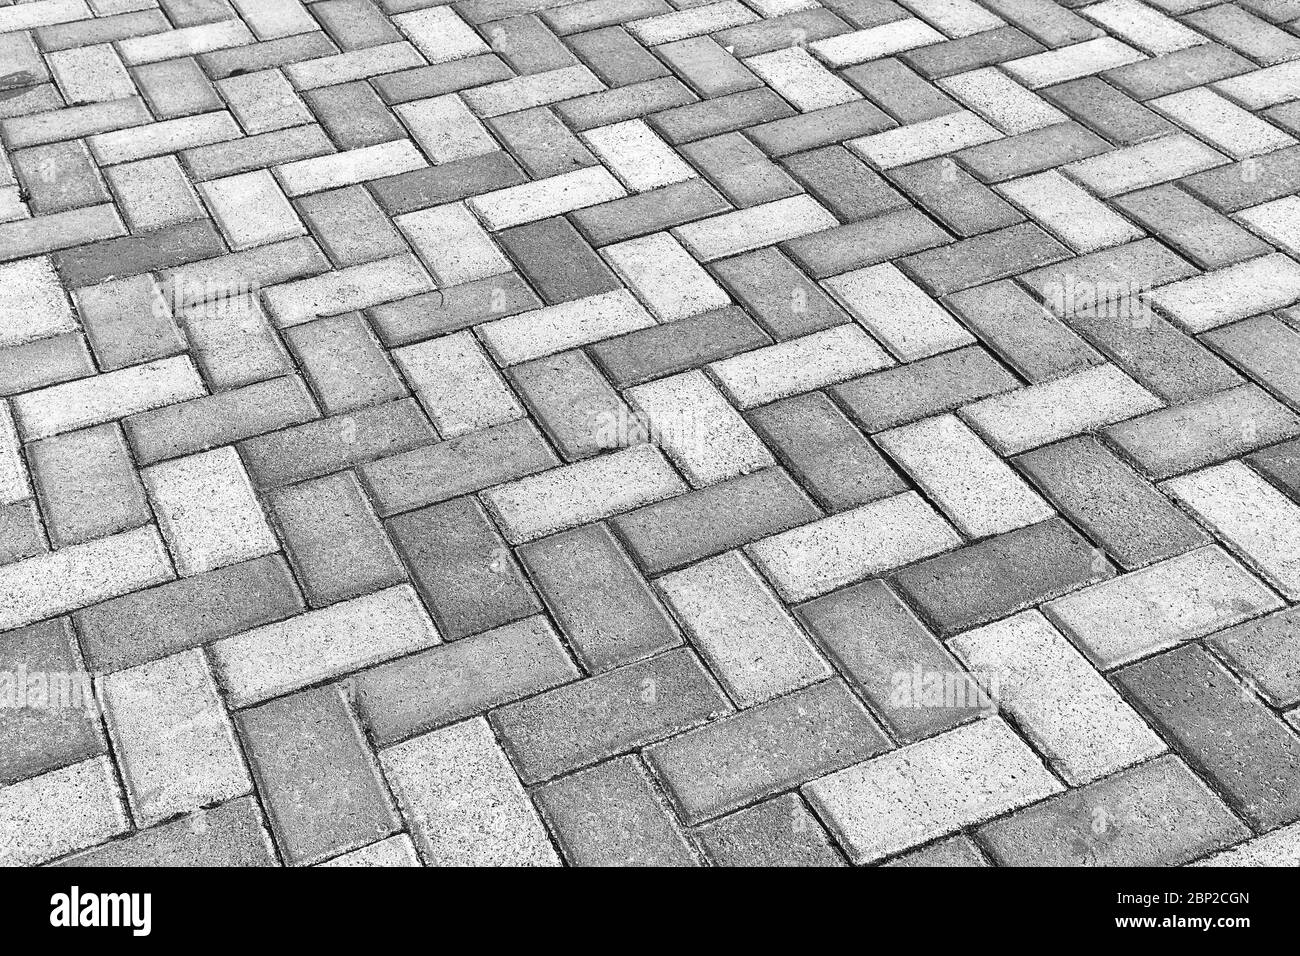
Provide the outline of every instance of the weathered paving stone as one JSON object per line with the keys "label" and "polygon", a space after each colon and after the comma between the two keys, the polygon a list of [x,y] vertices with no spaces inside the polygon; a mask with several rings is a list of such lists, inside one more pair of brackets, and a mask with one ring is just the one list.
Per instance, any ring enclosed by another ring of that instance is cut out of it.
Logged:
{"label": "weathered paving stone", "polygon": [[521,778],[528,784],[543,781],[705,723],[732,710],[691,651],[682,648],[569,684],[492,712],[492,722]]}
{"label": "weathered paving stone", "polygon": [[1116,679],[1135,703],[1170,739],[1175,748],[1202,771],[1242,816],[1260,831],[1295,821],[1300,812],[1295,778],[1300,774],[1300,740],[1254,696],[1242,692],[1241,686],[1228,670],[1199,647],[1192,644],[1120,670]]}
{"label": "weathered paving stone", "polygon": [[1108,669],[1165,648],[1203,636],[1255,614],[1280,606],[1272,592],[1228,557],[1219,547],[1210,546],[1125,574],[1048,603],[1043,608],[1101,668]]}
{"label": "weathered paving stone", "polygon": [[34,777],[0,789],[0,858],[10,865],[39,865],[68,853],[101,843],[129,829],[129,824],[113,774],[111,758],[97,757]]}
{"label": "weathered paving stone", "polygon": [[837,770],[886,750],[889,745],[861,704],[840,681],[830,680],[725,718],[646,749],[647,759],[663,780],[684,822],[698,823],[774,793]]}
{"label": "weathered paving stone", "polygon": [[839,771],[808,784],[804,790],[814,808],[855,863],[869,862],[1052,795],[1064,789],[1031,749],[998,717],[989,717]]}
{"label": "weathered paving stone", "polygon": [[991,702],[962,670],[958,662],[887,585],[879,581],[867,581],[800,605],[794,610],[799,619],[846,677],[863,693],[889,730],[904,743],[922,739],[978,716]]}
{"label": "weathered paving stone", "polygon": [[454,639],[477,633],[540,611],[540,603],[509,550],[478,501],[467,496],[399,516],[388,523],[388,529],[413,578],[414,583],[433,613],[445,638]]}
{"label": "weathered paving stone", "polygon": [[751,566],[738,552],[732,552],[659,578],[655,583],[692,640],[732,697],[742,708],[761,703],[828,676],[832,673]]}
{"label": "weathered paving stone", "polygon": [[1116,563],[1128,570],[1181,554],[1209,541],[1203,531],[1153,487],[1091,436],[1070,439],[1017,456],[1013,461],[1057,508],[1103,547]]}
{"label": "weathered paving stone", "polygon": [[907,492],[768,537],[747,546],[746,551],[787,601],[792,603],[815,597],[867,577],[877,575],[959,545],[962,541],[950,525],[914,492]]}
{"label": "weathered paving stone", "polygon": [[212,656],[224,687],[235,706],[248,706],[343,673],[440,643],[439,635],[410,585],[401,585],[227,637],[212,645]]}
{"label": "weathered paving stone", "polygon": [[697,866],[697,854],[657,792],[649,774],[634,756],[613,759],[539,788],[532,794],[544,819],[549,823],[567,860],[574,866]]}
{"label": "weathered paving stone", "polygon": [[612,523],[640,566],[648,573],[656,574],[819,519],[822,515],[784,471],[776,467],[675,497],[615,517]]}
{"label": "weathered paving stone", "polygon": [[114,425],[107,424],[32,443],[29,447],[33,470],[46,518],[46,528],[55,547],[82,543],[149,524],[152,518],[144,492],[120,431]]}
{"label": "weathered paving stone", "polygon": [[271,500],[271,511],[308,601],[314,606],[322,606],[394,585],[406,580],[406,574],[353,473],[342,473],[281,489]]}
{"label": "weathered paving stone", "polygon": [[520,548],[519,556],[544,602],[553,614],[573,650],[587,668],[595,673],[662,651],[682,642],[676,627],[605,524],[595,524],[545,538]]}
{"label": "weathered paving stone", "polygon": [[887,867],[984,867],[990,865],[976,844],[967,836],[961,834],[937,842],[921,849],[912,851],[896,857],[883,865]]}
{"label": "weathered paving stone", "polygon": [[[73,631],[66,617],[9,632],[0,646],[0,670],[6,674],[11,700],[0,712],[0,741],[4,742],[0,764],[0,785],[7,785],[104,754],[108,750],[90,677],[82,663]],[[16,700],[18,690],[24,695]]]}
{"label": "weathered paving stone", "polygon": [[1114,575],[1115,571],[1102,552],[1091,546],[1059,517],[978,542],[903,569],[894,577],[897,585],[942,637],[1006,615]]}
{"label": "weathered paving stone", "polygon": [[1300,701],[1300,644],[1295,627],[1296,613],[1286,609],[1222,631],[1210,638],[1207,643],[1226,658],[1270,704],[1276,707],[1288,707]]}
{"label": "weathered paving stone", "polygon": [[227,714],[203,652],[194,650],[101,677],[99,687],[107,721],[134,818],[146,827],[180,813],[192,811],[248,793],[252,785]]}
{"label": "weathered paving stone", "polygon": [[554,631],[542,616],[535,616],[365,670],[350,679],[350,689],[360,713],[374,739],[383,746],[541,692],[580,676]]}
{"label": "weathered paving stone", "polygon": [[380,758],[398,801],[413,826],[415,840],[431,865],[465,865],[553,866],[560,863],[533,806],[487,724],[481,717],[432,732],[380,752]]}
{"label": "weathered paving stone", "polygon": [[143,830],[123,839],[74,855],[60,862],[60,866],[80,867],[191,866],[216,867],[262,867],[279,865],[255,797],[242,797],[158,826]]}
{"label": "weathered paving stone", "polygon": [[747,867],[770,866],[793,867],[838,867],[846,864],[816,819],[797,796],[786,794],[699,827],[695,831],[712,863],[717,866]]}
{"label": "weathered paving stone", "polygon": [[1249,836],[1249,831],[1222,802],[1177,756],[1167,755],[1081,788],[1070,790],[977,830],[980,842],[999,865],[1118,866],[1175,866]]}
{"label": "weathered paving stone", "polygon": [[175,581],[76,611],[75,618],[87,664],[98,673],[109,673],[160,659],[300,612],[304,605],[286,562],[276,554]]}
{"label": "weathered paving stone", "polygon": [[271,830],[290,864],[304,866],[389,836],[400,825],[363,734],[337,685],[297,693],[239,713],[237,723],[266,807]]}

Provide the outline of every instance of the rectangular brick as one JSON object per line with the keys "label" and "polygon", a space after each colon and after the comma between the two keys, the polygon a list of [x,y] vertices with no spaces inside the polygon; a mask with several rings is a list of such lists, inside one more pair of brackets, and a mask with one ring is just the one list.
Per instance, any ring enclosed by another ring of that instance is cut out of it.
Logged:
{"label": "rectangular brick", "polygon": [[1109,562],[1061,519],[1057,518],[966,546],[901,570],[893,580],[940,636],[948,636],[1051,599],[1115,575]]}
{"label": "rectangular brick", "polygon": [[1148,297],[1160,311],[1186,330],[1199,333],[1234,320],[1289,305],[1300,298],[1300,264],[1280,253],[1247,261],[1153,290]]}
{"label": "rectangular brick", "polygon": [[1038,613],[1032,611],[955,636],[948,644],[1012,718],[1071,787],[1084,784],[1164,752],[1166,746],[1081,654]]}
{"label": "rectangular brick", "polygon": [[142,826],[150,826],[175,815],[247,794],[253,786],[209,666],[201,651],[195,650],[105,676],[98,681],[105,714],[134,818]]}
{"label": "rectangular brick", "polygon": [[1112,37],[1102,37],[1071,44],[1061,48],[1008,61],[1004,66],[1011,76],[1032,90],[1102,72],[1143,59],[1143,54]]}
{"label": "rectangular brick", "polygon": [[243,707],[440,642],[439,636],[410,585],[401,585],[219,640],[211,645],[214,663],[234,706]]}
{"label": "rectangular brick", "polygon": [[749,563],[738,552],[733,552],[660,577],[655,583],[734,701],[741,707],[751,707],[830,676],[831,671]]}
{"label": "rectangular brick", "polygon": [[479,328],[480,335],[498,364],[509,366],[655,325],[655,320],[629,291],[622,289],[522,313],[486,323]]}
{"label": "rectangular brick", "polygon": [[393,786],[398,801],[413,829],[413,836],[431,866],[547,866],[560,864],[533,806],[484,719],[475,719],[437,730],[380,752],[380,761]]}
{"label": "rectangular brick", "polygon": [[[38,865],[74,851],[103,842],[129,829],[129,822],[119,794],[111,760],[106,755],[78,763],[0,789],[0,859],[13,866]],[[4,9],[23,10],[32,5]]]}
{"label": "rectangular brick", "polygon": [[863,707],[839,680],[831,680],[720,720],[649,748],[645,756],[665,783],[681,817],[692,825],[879,753],[889,745]]}
{"label": "rectangular brick", "polygon": [[[894,735],[905,743],[929,737],[975,717],[992,706],[992,701],[983,693],[956,660],[884,582],[867,581],[800,605],[794,612],[839,669],[864,696]],[[936,685],[946,693],[936,694],[929,688]]]}
{"label": "rectangular brick", "polygon": [[733,402],[744,409],[813,390],[893,364],[889,356],[856,325],[848,324],[825,330],[712,363],[709,368]]}
{"label": "rectangular brick", "polygon": [[604,525],[578,529],[543,539],[521,549],[520,556],[543,597],[578,656],[589,669],[598,672],[681,643],[674,624]]}
{"label": "rectangular brick", "polygon": [[816,811],[847,850],[853,863],[865,863],[934,839],[1061,791],[1061,784],[1045,768],[1036,754],[999,718],[992,716],[846,769],[809,784],[805,790]]}
{"label": "rectangular brick", "polygon": [[432,611],[440,632],[449,641],[490,629],[541,611],[539,600],[485,512],[475,499],[466,497],[407,513],[389,522],[387,527],[412,576],[415,586]]}
{"label": "rectangular brick", "polygon": [[153,526],[148,526],[13,563],[0,568],[0,631],[15,628],[169,580],[174,576],[161,540]]}
{"label": "rectangular brick", "polygon": [[441,436],[447,439],[524,417],[524,411],[472,333],[465,331],[394,350],[393,357]]}
{"label": "rectangular brick", "polygon": [[353,473],[342,473],[281,489],[269,501],[282,540],[311,605],[318,607],[348,599],[406,581],[406,574]]}
{"label": "rectangular brick", "polygon": [[279,555],[273,555],[182,579],[101,603],[75,613],[82,649],[89,667],[100,673],[110,673],[153,661],[299,613],[304,606],[286,562]]}
{"label": "rectangular brick", "polygon": [[811,598],[959,545],[961,540],[949,525],[913,491],[850,510],[761,540],[747,546],[747,553],[774,584],[784,600],[793,603]]}
{"label": "rectangular brick", "polygon": [[358,709],[378,746],[384,746],[550,689],[580,676],[560,641],[543,616],[538,615],[359,672],[351,681]]}
{"label": "rectangular brick", "polygon": [[290,865],[307,865],[386,837],[401,826],[364,735],[338,685],[305,691],[241,712],[237,718],[252,770],[257,778],[272,832]]}
{"label": "rectangular brick", "polygon": [[974,343],[974,337],[940,306],[892,264],[884,263],[831,278],[824,284],[857,320],[900,361],[911,361]]}
{"label": "rectangular brick", "polygon": [[949,413],[878,434],[876,440],[944,512],[963,534],[972,538],[1001,533],[1051,518],[1056,513],[957,418]]}
{"label": "rectangular brick", "polygon": [[1231,804],[1256,830],[1268,830],[1296,820],[1300,810],[1300,739],[1253,695],[1247,694],[1231,673],[1203,649],[1193,645],[1180,648],[1119,671],[1116,679],[1138,707],[1166,733],[1175,747],[1202,771]]}
{"label": "rectangular brick", "polygon": [[1300,529],[1300,508],[1240,461],[1233,461],[1164,482],[1162,489],[1171,494],[1221,538],[1254,569],[1285,596],[1293,600],[1300,594],[1300,550],[1296,550]]}
{"label": "rectangular brick", "polygon": [[495,711],[491,719],[523,781],[535,783],[642,746],[729,713],[731,709],[691,652],[682,648],[561,687]]}
{"label": "rectangular brick", "polygon": [[360,470],[382,517],[473,492],[559,465],[558,459],[531,422],[520,420],[497,427],[470,433],[453,440],[429,445],[431,438],[413,444],[429,446],[382,459]]}
{"label": "rectangular brick", "polygon": [[1002,139],[1001,133],[975,114],[968,111],[961,111],[851,140],[847,144],[851,150],[880,169],[891,169],[918,161],[948,154],[977,144]]}
{"label": "rectangular brick", "polygon": [[793,197],[677,227],[671,231],[692,254],[703,261],[710,261],[834,227],[839,223],[827,210],[810,197]]}
{"label": "rectangular brick", "polygon": [[592,167],[474,196],[468,203],[469,208],[482,220],[488,229],[494,231],[547,218],[623,197],[627,192],[604,167]]}
{"label": "rectangular brick", "polygon": [[[1035,865],[1175,866],[1246,837],[1250,832],[1177,756],[1167,755],[1084,787],[1063,793],[978,829],[979,839],[999,865]],[[1105,810],[1107,824],[1098,834],[1098,809]]]}

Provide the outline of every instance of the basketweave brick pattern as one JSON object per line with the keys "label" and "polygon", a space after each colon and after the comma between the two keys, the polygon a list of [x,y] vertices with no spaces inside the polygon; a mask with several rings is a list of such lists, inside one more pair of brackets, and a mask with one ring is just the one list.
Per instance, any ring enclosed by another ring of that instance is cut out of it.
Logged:
{"label": "basketweave brick pattern", "polygon": [[1300,865],[1300,1],[1257,0],[0,0],[0,864],[297,866],[596,865],[729,866]]}

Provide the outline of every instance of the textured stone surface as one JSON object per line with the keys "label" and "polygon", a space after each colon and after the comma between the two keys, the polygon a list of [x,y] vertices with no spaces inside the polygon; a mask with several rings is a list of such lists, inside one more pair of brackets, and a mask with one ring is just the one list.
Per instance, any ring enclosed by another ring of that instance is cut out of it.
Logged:
{"label": "textured stone surface", "polygon": [[[0,863],[402,866],[487,863],[950,866],[1294,861],[1300,662],[1292,604],[1300,594],[1300,2],[1277,0],[0,0],[0,182]],[[87,679],[99,696],[64,707]]]}

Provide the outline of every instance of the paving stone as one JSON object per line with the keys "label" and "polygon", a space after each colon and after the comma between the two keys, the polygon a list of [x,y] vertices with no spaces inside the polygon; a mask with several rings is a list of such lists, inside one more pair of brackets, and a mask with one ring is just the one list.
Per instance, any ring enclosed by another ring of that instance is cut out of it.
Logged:
{"label": "paving stone", "polygon": [[222,639],[210,645],[215,667],[234,707],[248,706],[351,671],[439,643],[439,635],[410,585],[401,585]]}
{"label": "paving stone", "polygon": [[1010,866],[1047,860],[1049,865],[1138,866],[1175,866],[1242,839],[1250,832],[1177,756],[1168,755],[1084,787],[1063,793],[978,829],[981,843],[999,865]]}
{"label": "paving stone", "polygon": [[824,393],[814,392],[772,403],[751,411],[746,418],[766,443],[823,507],[832,512],[842,511],[902,492],[907,486],[864,435],[860,433]]}
{"label": "paving stone", "polygon": [[739,713],[647,748],[646,758],[662,779],[682,819],[689,823],[699,823],[750,802],[842,768],[887,749],[888,744],[862,706],[840,681],[831,680]]}
{"label": "paving stone", "polygon": [[552,628],[538,615],[362,671],[350,679],[350,688],[358,709],[372,736],[382,746],[437,728],[571,681],[580,676]]}
{"label": "paving stone", "polygon": [[651,574],[698,560],[817,519],[821,515],[782,469],[769,469],[639,508],[612,521],[640,566]]}
{"label": "paving stone", "polygon": [[839,771],[807,785],[804,790],[816,811],[856,863],[872,861],[1049,796],[1063,789],[1034,753],[1000,717],[989,717]]}
{"label": "paving stone", "polygon": [[1014,389],[1018,386],[1017,380],[982,348],[971,346],[851,380],[831,390],[858,424],[870,433],[950,410],[971,402]]}
{"label": "paving stone", "polygon": [[257,501],[245,469],[233,447],[152,465],[141,473],[149,499],[158,516],[159,526],[181,574],[187,576],[260,556],[277,550],[278,544]]}
{"label": "paving stone", "polygon": [[0,858],[10,865],[38,865],[73,851],[103,842],[127,830],[129,826],[114,777],[110,757],[98,757],[44,774],[0,789]]}
{"label": "paving stone", "polygon": [[954,415],[942,415],[881,433],[875,440],[938,505],[963,534],[975,538],[1001,533],[1051,518],[1056,513],[1015,474]]}
{"label": "paving stone", "polygon": [[886,867],[922,867],[926,868],[939,867],[984,867],[990,865],[976,844],[967,835],[959,834],[956,836],[941,840],[926,847],[903,854],[883,864]]}
{"label": "paving stone", "polygon": [[1289,598],[1293,598],[1300,586],[1297,571],[1299,560],[1291,530],[1300,520],[1300,509],[1240,461],[1233,461],[1172,479],[1162,486],[1222,539],[1265,579]]}
{"label": "paving stone", "polygon": [[1188,865],[1198,867],[1292,866],[1296,864],[1296,839],[1300,832],[1300,828],[1293,824],[1274,832],[1253,838],[1228,849],[1220,851]]}
{"label": "paving stone", "polygon": [[19,561],[0,568],[0,631],[16,628],[169,580],[174,576],[161,539],[152,525]]}
{"label": "paving stone", "polygon": [[886,263],[838,276],[825,283],[841,304],[879,341],[900,361],[912,361],[973,343],[974,337],[892,264]]}
{"label": "paving stone", "polygon": [[730,708],[691,651],[680,649],[560,687],[492,712],[492,722],[522,780],[530,784],[563,774],[678,733],[729,712]]}
{"label": "paving stone", "polygon": [[1074,373],[1066,377],[1001,396],[984,399],[964,408],[962,417],[987,441],[1002,454],[1014,454],[1147,412],[1160,406],[1160,401],[1112,365],[1104,364]]}
{"label": "paving stone", "polygon": [[1193,402],[1153,412],[1107,429],[1106,435],[1152,478],[1168,478],[1294,436],[1300,428],[1300,422],[1295,415],[1255,385],[1243,385]]}
{"label": "paving stone", "polygon": [[553,304],[614,291],[619,288],[619,281],[565,217],[557,217],[504,231],[499,234],[499,240],[546,302]]}
{"label": "paving stone", "polygon": [[1227,669],[1198,646],[1186,646],[1128,667],[1117,674],[1117,680],[1134,702],[1170,738],[1172,745],[1200,770],[1235,809],[1259,831],[1295,821],[1299,811],[1294,779],[1299,769],[1300,741],[1266,706],[1246,692]]}
{"label": "paving stone", "polygon": [[1299,664],[1297,637],[1294,627],[1296,615],[1288,609],[1227,629],[1211,637],[1207,643],[1234,665],[1236,671],[1249,679],[1249,683],[1274,707],[1286,707],[1296,703],[1300,696]]}
{"label": "paving stone", "polygon": [[565,858],[574,866],[698,866],[696,852],[657,793],[648,773],[636,758],[628,756],[612,760],[539,788],[533,794],[540,811],[554,832]]}
{"label": "paving stone", "polygon": [[448,439],[519,418],[524,413],[502,378],[470,332],[462,332],[395,350],[394,358],[441,436]]}
{"label": "paving stone", "polygon": [[303,603],[285,560],[276,554],[138,591],[76,612],[75,617],[87,665],[99,673],[110,673],[144,664],[296,614],[303,609]]}
{"label": "paving stone", "polygon": [[1182,554],[1209,541],[1203,531],[1098,441],[1090,436],[1073,438],[1017,456],[1013,461],[1057,508],[1105,549],[1108,556],[1127,571]]}
{"label": "paving stone", "polygon": [[730,305],[730,298],[669,233],[656,233],[648,236],[607,246],[601,251],[620,278],[638,294],[660,321],[669,322]]}
{"label": "paving stone", "polygon": [[735,551],[661,578],[656,583],[674,612],[735,701],[742,707],[753,706],[831,675],[829,670],[747,561]]}
{"label": "paving stone", "polygon": [[400,826],[363,733],[337,685],[302,692],[240,712],[237,723],[266,807],[271,830],[289,863],[303,866],[386,837]]}
{"label": "paving stone", "polygon": [[255,798],[241,797],[213,808],[200,811],[69,857],[57,865],[75,867],[162,867],[166,866],[237,867],[260,867],[277,866],[278,862]]}
{"label": "paving stone", "polygon": [[1216,547],[1206,547],[1090,587],[1044,605],[1047,612],[1083,648],[1100,668],[1108,669],[1165,648],[1207,635],[1252,615],[1279,607],[1276,596]]}
{"label": "paving stone", "polygon": [[787,602],[802,601],[957,546],[961,540],[951,527],[914,492],[906,492],[763,539],[746,547],[747,552]]}
{"label": "paving stone", "polygon": [[430,865],[482,865],[547,866],[560,864],[533,806],[484,719],[479,718],[437,730],[380,752],[380,759],[393,786],[398,801],[413,824],[414,836]]}
{"label": "paving stone", "polygon": [[749,408],[793,395],[810,391],[893,364],[892,360],[857,326],[849,323],[713,363],[709,367],[730,398],[742,408]]}
{"label": "paving stone", "polygon": [[[624,436],[630,442],[641,437],[639,424],[621,398],[581,350],[573,350],[515,366],[510,371],[510,381],[566,461],[575,461],[610,449],[612,437],[620,445]],[[620,425],[624,425],[625,436],[618,434]]]}
{"label": "paving stone", "polygon": [[48,552],[48,544],[41,522],[35,498],[0,506],[0,565],[10,564]]}
{"label": "paving stone", "polygon": [[783,795],[701,826],[695,831],[712,863],[716,866],[744,867],[771,866],[837,867],[846,865],[820,824],[797,796]]}
{"label": "paving stone", "polygon": [[651,326],[656,322],[629,291],[621,289],[495,320],[482,326],[480,334],[493,358],[503,366],[513,365]]}
{"label": "paving stone", "polygon": [[1269,247],[1244,229],[1187,193],[1170,184],[1127,194],[1114,200],[1115,205],[1150,231],[1171,243],[1177,251],[1191,259],[1203,268],[1214,270],[1270,252]]}
{"label": "paving stone", "polygon": [[1154,290],[1150,295],[1153,304],[1176,323],[1191,332],[1199,333],[1233,320],[1291,304],[1300,296],[1300,267],[1286,256],[1275,253]]}
{"label": "paving stone", "polygon": [[564,529],[634,509],[684,491],[686,486],[657,449],[642,445],[588,461],[571,464],[489,489],[482,495],[495,519],[504,527],[507,541],[518,544]]}
{"label": "paving stone", "polygon": [[144,492],[119,428],[107,424],[33,443],[29,447],[33,470],[39,491],[51,543],[56,547],[78,544],[146,525],[153,519]]}
{"label": "paving stone", "polygon": [[461,498],[402,515],[387,525],[420,593],[433,612],[441,633],[450,640],[484,631],[540,611],[542,607],[509,550],[480,505],[472,498]]}
{"label": "paving stone", "polygon": [[308,601],[317,608],[404,582],[406,575],[398,560],[355,476],[348,472],[280,489],[271,500],[271,508],[279,531]]}
{"label": "paving stone", "polygon": [[950,635],[1113,576],[1115,572],[1102,553],[1092,548],[1060,518],[1044,522],[975,543],[904,569],[893,580],[941,636]]}
{"label": "paving stone", "polygon": [[0,761],[0,784],[7,785],[96,757],[108,750],[90,677],[83,665],[75,636],[67,618],[61,618],[9,632],[0,646],[0,671],[6,674],[8,704],[0,713],[0,740],[4,740],[4,751]]}
{"label": "paving stone", "polygon": [[142,826],[150,826],[182,812],[189,812],[242,795],[253,789],[236,738],[205,657],[195,650],[107,675],[98,682],[108,727],[134,817]]}
{"label": "paving stone", "polygon": [[316,865],[332,867],[421,867],[422,865],[410,837],[405,834],[398,834],[394,836]]}
{"label": "paving stone", "polygon": [[536,541],[520,549],[519,557],[578,659],[594,674],[645,657],[682,643],[675,624],[604,524],[587,526]]}
{"label": "paving stone", "polygon": [[1029,223],[1024,223],[936,248],[928,248],[901,261],[901,267],[930,292],[939,296],[961,291],[983,283],[1007,277],[1067,257],[1067,249],[1037,226]]}
{"label": "paving stone", "polygon": [[554,467],[559,461],[533,424],[522,420],[472,433],[446,442],[430,445],[431,437],[410,444],[428,446],[382,459],[361,469],[361,473],[382,517],[480,490],[496,484]]}

